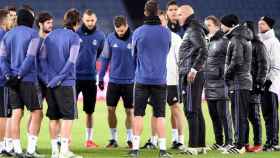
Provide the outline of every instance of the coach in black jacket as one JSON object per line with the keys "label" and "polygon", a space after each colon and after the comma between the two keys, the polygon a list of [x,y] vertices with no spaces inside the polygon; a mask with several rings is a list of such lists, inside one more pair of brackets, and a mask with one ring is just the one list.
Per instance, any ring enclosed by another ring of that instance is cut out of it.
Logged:
{"label": "coach in black jacket", "polygon": [[239,24],[239,18],[235,15],[231,14],[223,17],[221,21],[222,25],[222,30],[226,33],[226,37],[230,40],[229,45],[227,51],[225,73],[225,80],[230,90],[230,95],[232,106],[232,115],[234,123],[236,139],[235,146],[230,149],[225,152],[227,153],[244,153],[246,140],[245,136],[247,127],[248,109],[249,103],[248,99],[250,96],[250,90],[252,90],[251,62],[252,58],[252,47],[251,42],[253,35],[251,31],[246,27]]}
{"label": "coach in black jacket", "polygon": [[206,60],[207,56],[207,52],[205,35],[205,31],[202,25],[201,25],[195,20],[194,15],[193,9],[189,5],[184,5],[179,8],[178,13],[178,20],[182,27],[186,28],[186,30],[183,37],[183,41],[179,50],[179,64],[178,62],[179,72],[180,84],[184,106],[184,111],[188,121],[189,131],[189,148],[191,154],[197,154],[201,148],[201,147],[205,147],[205,122],[201,108],[201,98],[204,81],[203,73],[201,71]]}
{"label": "coach in black jacket", "polygon": [[[228,41],[224,36],[224,33],[220,29],[221,24],[219,19],[214,16],[210,16],[205,19],[205,24],[208,28],[209,33],[208,36],[208,54],[207,61],[205,67],[205,95],[208,105],[209,113],[212,120],[215,137],[216,143],[209,148],[212,150],[216,150],[222,147],[226,147],[227,146],[232,145],[233,141],[232,126],[232,119],[228,103],[227,105],[228,95],[228,91],[225,85],[224,78],[224,74],[225,60],[227,51]],[[225,141],[224,143],[223,136],[225,134]]]}
{"label": "coach in black jacket", "polygon": [[[246,21],[244,25],[245,25],[252,31],[254,36],[252,42],[252,54],[251,71],[253,82],[253,88],[250,95],[249,113],[249,117],[248,118],[251,123],[253,127],[254,137],[254,146],[247,146],[247,151],[252,152],[258,152],[262,150],[261,143],[262,145],[262,131],[260,115],[261,93],[264,89],[264,85],[266,80],[266,78],[268,71],[268,64],[267,53],[265,45],[261,42],[257,34],[257,31],[254,26],[254,22],[250,21]],[[246,144],[250,143],[249,142],[249,128],[248,128],[247,127],[246,138]],[[247,122],[248,126],[249,127],[249,123],[247,120]]]}

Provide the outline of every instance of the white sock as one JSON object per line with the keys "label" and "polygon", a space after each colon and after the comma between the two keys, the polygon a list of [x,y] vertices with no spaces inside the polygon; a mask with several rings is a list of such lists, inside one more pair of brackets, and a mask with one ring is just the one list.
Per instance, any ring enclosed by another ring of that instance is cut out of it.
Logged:
{"label": "white sock", "polygon": [[4,140],[0,142],[0,152],[2,152],[5,148],[5,141]]}
{"label": "white sock", "polygon": [[172,142],[178,142],[178,129],[172,129]]}
{"label": "white sock", "polygon": [[133,133],[132,129],[127,129],[127,141],[132,141],[133,137]]}
{"label": "white sock", "polygon": [[133,136],[133,150],[139,150],[140,142],[140,136]]}
{"label": "white sock", "polygon": [[33,154],[34,153],[36,149],[36,145],[37,143],[38,137],[30,134],[28,136],[28,141],[27,152],[31,154]]}
{"label": "white sock", "polygon": [[116,128],[110,128],[111,133],[111,137],[113,141],[114,140],[117,141],[118,139],[118,133]]}
{"label": "white sock", "polygon": [[92,140],[93,136],[93,129],[91,128],[86,128],[86,141],[91,140]]}
{"label": "white sock", "polygon": [[17,153],[21,154],[22,152],[21,144],[19,139],[13,139],[13,144],[14,152]]}
{"label": "white sock", "polygon": [[184,135],[179,135],[179,137],[178,142],[182,144],[184,144]]}
{"label": "white sock", "polygon": [[152,136],[151,139],[151,143],[156,146],[157,146],[158,142],[158,137],[156,136]]}
{"label": "white sock", "polygon": [[12,138],[4,138],[5,142],[5,149],[8,153],[9,152],[13,149],[13,142]]}
{"label": "white sock", "polygon": [[158,139],[159,145],[159,149],[162,150],[166,150],[166,139],[164,138],[160,138]]}
{"label": "white sock", "polygon": [[52,139],[51,142],[51,146],[52,152],[59,152],[59,148],[57,142],[59,141],[56,139]]}
{"label": "white sock", "polygon": [[68,152],[69,150],[69,145],[68,147],[69,141],[69,139],[65,138],[61,138],[61,152],[64,153]]}

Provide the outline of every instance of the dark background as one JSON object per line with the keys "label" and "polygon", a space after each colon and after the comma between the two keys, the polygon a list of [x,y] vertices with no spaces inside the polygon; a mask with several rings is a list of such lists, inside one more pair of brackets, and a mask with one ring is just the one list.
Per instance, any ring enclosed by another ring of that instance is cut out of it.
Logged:
{"label": "dark background", "polygon": [[[111,32],[113,29],[112,21],[114,16],[119,15],[124,15],[128,16],[129,22],[133,29],[142,24],[143,14],[143,10],[146,0],[0,0],[0,7],[3,7],[7,5],[14,5],[18,7],[22,4],[26,4],[30,5],[34,8],[36,12],[44,10],[45,11],[49,11],[55,18],[55,23],[56,27],[61,26],[62,22],[63,15],[66,10],[70,8],[78,8],[81,12],[88,8],[93,9],[98,17],[98,27],[102,30],[107,33]],[[233,13],[239,16],[241,20],[252,20],[257,21],[261,16],[266,15],[273,17],[276,21],[276,31],[279,36],[280,8],[280,0],[177,0],[179,5],[184,4],[188,4],[192,5],[195,11],[196,16],[202,21],[206,16],[210,15],[214,15],[220,17],[226,14]],[[169,0],[157,0],[160,4],[161,9],[165,9],[166,4]]]}

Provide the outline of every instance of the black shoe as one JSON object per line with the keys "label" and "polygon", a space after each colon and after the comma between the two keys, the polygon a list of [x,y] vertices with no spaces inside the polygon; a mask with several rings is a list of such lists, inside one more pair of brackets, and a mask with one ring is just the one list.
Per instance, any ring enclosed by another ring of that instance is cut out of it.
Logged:
{"label": "black shoe", "polygon": [[17,158],[26,158],[25,155],[26,154],[20,153],[15,153],[14,157]]}
{"label": "black shoe", "polygon": [[106,148],[117,148],[118,146],[117,141],[112,139],[111,141],[110,139],[108,146],[107,144]]}
{"label": "black shoe", "polygon": [[132,158],[138,158],[140,154],[139,151],[140,150],[132,150],[127,154]]}
{"label": "black shoe", "polygon": [[8,151],[4,150],[1,152],[1,156],[4,157],[13,157],[14,155],[13,149],[11,152],[6,152]]}
{"label": "black shoe", "polygon": [[269,151],[267,152],[272,151],[272,145],[270,144],[264,144],[263,149],[263,151]]}
{"label": "black shoe", "polygon": [[44,158],[45,156],[40,154],[36,152],[35,152],[32,154],[31,154],[27,152],[25,155],[26,158]]}
{"label": "black shoe", "polygon": [[173,140],[171,149],[178,149],[178,142],[174,141]]}
{"label": "black shoe", "polygon": [[132,141],[127,141],[128,148],[131,149],[132,149],[133,145]]}
{"label": "black shoe", "polygon": [[159,158],[172,158],[172,156],[164,150],[160,150],[159,154]]}
{"label": "black shoe", "polygon": [[139,149],[156,149],[157,147],[153,144],[151,143],[150,138],[147,143],[142,147]]}

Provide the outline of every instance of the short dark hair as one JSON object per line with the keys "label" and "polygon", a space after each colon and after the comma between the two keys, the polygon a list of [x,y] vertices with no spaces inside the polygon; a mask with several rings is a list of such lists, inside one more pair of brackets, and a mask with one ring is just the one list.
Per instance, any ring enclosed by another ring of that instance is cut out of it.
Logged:
{"label": "short dark hair", "polygon": [[166,11],[162,10],[160,10],[158,15],[160,16],[163,15],[165,16],[166,15]]}
{"label": "short dark hair", "polygon": [[67,10],[64,15],[64,26],[67,27],[72,28],[76,25],[80,23],[80,14],[78,10],[74,8],[70,8],[72,9]]}
{"label": "short dark hair", "polygon": [[177,7],[177,3],[176,0],[171,0],[167,3],[166,7],[166,11],[167,10],[169,6],[176,5]]}
{"label": "short dark hair", "polygon": [[29,11],[34,14],[35,14],[34,10],[30,5],[24,4],[21,6],[21,9],[25,9]]}
{"label": "short dark hair", "polygon": [[212,15],[207,17],[206,16],[205,20],[211,20],[214,24],[216,26],[220,27],[221,25],[221,21],[215,16]]}
{"label": "short dark hair", "polygon": [[122,16],[116,16],[114,19],[114,26],[118,28],[123,25],[127,25],[127,21],[126,17],[121,15]]}
{"label": "short dark hair", "polygon": [[53,17],[50,13],[43,11],[44,12],[40,12],[37,17],[35,22],[37,27],[39,28],[39,23],[44,23],[46,21],[53,19]]}
{"label": "short dark hair", "polygon": [[11,5],[9,5],[5,7],[3,8],[9,11],[13,11],[16,12],[17,11],[15,6]]}
{"label": "short dark hair", "polygon": [[91,15],[95,14],[92,9],[87,9],[82,13],[87,15]]}
{"label": "short dark hair", "polygon": [[147,15],[150,16],[157,16],[158,14],[159,7],[157,1],[155,0],[148,0],[145,5],[144,9]]}
{"label": "short dark hair", "polygon": [[9,11],[5,9],[0,9],[0,24],[3,24],[4,19],[7,18],[7,17],[9,13]]}

